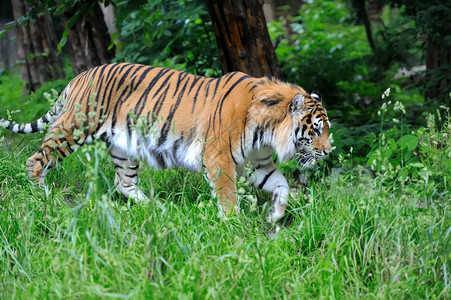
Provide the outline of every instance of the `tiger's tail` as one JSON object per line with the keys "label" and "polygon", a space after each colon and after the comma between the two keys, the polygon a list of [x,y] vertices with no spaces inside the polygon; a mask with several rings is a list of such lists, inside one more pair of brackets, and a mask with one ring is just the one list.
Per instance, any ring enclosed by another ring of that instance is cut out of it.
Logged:
{"label": "tiger's tail", "polygon": [[11,131],[16,133],[25,134],[39,132],[47,128],[46,124],[52,124],[59,116],[64,106],[64,101],[67,95],[69,88],[66,88],[64,92],[58,97],[58,99],[54,105],[44,116],[37,120],[33,121],[29,123],[23,123],[19,124],[15,122],[4,119],[0,117],[0,127]]}

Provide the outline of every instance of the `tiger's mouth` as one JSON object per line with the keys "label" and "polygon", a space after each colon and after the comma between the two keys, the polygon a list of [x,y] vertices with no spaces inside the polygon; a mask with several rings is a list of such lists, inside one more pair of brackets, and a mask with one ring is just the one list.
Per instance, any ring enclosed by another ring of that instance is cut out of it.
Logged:
{"label": "tiger's mouth", "polygon": [[295,158],[299,163],[300,166],[304,168],[311,168],[315,163],[315,162],[326,158],[329,154],[324,151],[320,152],[312,149],[302,149],[296,154]]}

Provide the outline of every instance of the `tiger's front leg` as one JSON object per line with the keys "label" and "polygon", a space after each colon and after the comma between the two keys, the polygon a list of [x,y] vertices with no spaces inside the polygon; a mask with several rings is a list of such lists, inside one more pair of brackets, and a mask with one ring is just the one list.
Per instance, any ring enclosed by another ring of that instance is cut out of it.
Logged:
{"label": "tiger's front leg", "polygon": [[250,183],[259,188],[267,192],[272,193],[272,198],[270,211],[266,216],[268,223],[276,223],[284,214],[288,202],[289,194],[289,187],[286,179],[277,167],[275,163],[272,160],[262,165],[255,162],[253,163],[254,167],[250,174],[245,174],[245,176]]}
{"label": "tiger's front leg", "polygon": [[238,208],[236,190],[235,170],[236,166],[229,158],[219,155],[214,156],[212,155],[205,158],[205,162],[206,174],[209,180],[213,190],[213,195],[218,201],[218,205],[225,214],[238,214]]}

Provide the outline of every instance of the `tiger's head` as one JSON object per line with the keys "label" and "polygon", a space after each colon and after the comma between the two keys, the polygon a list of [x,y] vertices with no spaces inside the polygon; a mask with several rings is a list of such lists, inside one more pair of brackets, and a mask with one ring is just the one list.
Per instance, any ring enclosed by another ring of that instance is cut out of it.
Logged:
{"label": "tiger's head", "polygon": [[271,79],[266,79],[259,82],[255,87],[253,91],[253,98],[250,110],[250,118],[257,128],[272,128],[267,144],[272,144],[278,156],[281,161],[286,161],[293,158],[297,158],[301,166],[307,168],[311,166],[313,161],[319,160],[328,156],[332,149],[329,139],[329,130],[331,125],[328,119],[326,111],[322,105],[320,92],[314,91],[309,94],[305,90],[298,86]]}
{"label": "tiger's head", "polygon": [[318,91],[312,91],[309,95],[297,94],[292,99],[289,110],[292,119],[293,129],[293,141],[296,151],[296,157],[299,161],[301,166],[307,168],[311,166],[312,162],[327,157],[332,150],[331,144],[329,140],[329,130],[331,126],[327,116],[327,112],[322,105],[321,96]]}

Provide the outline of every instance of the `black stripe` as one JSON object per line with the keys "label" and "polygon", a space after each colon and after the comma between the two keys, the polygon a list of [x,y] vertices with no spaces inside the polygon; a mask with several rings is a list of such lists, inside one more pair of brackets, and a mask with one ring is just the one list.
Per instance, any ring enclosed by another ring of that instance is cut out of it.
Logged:
{"label": "black stripe", "polygon": [[258,188],[259,186],[259,189],[262,189],[266,183],[267,181],[270,177],[275,171],[277,169],[274,169],[266,175],[263,179],[263,181],[259,184]]}
{"label": "black stripe", "polygon": [[211,126],[211,116],[210,114],[208,125],[206,132],[206,134],[204,139],[205,141],[203,142],[207,142],[208,138],[208,134]]}
{"label": "black stripe", "polygon": [[[134,112],[135,112],[136,116],[139,116],[146,105],[148,96],[150,92],[152,89],[163,76],[171,70],[169,69],[161,69],[152,80],[140,98],[137,104],[136,104]],[[142,106],[141,107],[141,108],[138,107]]]}
{"label": "black stripe", "polygon": [[245,152],[244,154],[243,144],[247,143],[246,142],[246,133],[247,117],[247,113],[245,116],[243,127],[243,132],[241,136],[242,138],[241,144],[240,146],[243,158],[245,158]]}
{"label": "black stripe", "polygon": [[129,88],[128,84],[124,89],[116,102],[116,103],[113,109],[112,116],[112,121],[111,128],[115,129],[114,128],[117,121],[117,110],[121,103],[121,99],[125,99],[123,97],[127,92]]}
{"label": "black stripe", "polygon": [[158,142],[158,146],[162,145],[166,140],[168,135],[169,130],[172,124],[171,125],[174,115],[178,108],[182,99],[183,95],[188,83],[189,83],[189,79],[188,79],[181,90],[174,105],[172,105],[170,111],[168,115],[165,123],[162,128],[160,132],[160,136]]}
{"label": "black stripe", "polygon": [[271,211],[274,211],[275,207],[274,206],[275,203],[279,197],[279,194],[278,193],[274,193],[272,197],[272,199],[271,203],[273,206],[271,207]]}
{"label": "black stripe", "polygon": [[[127,113],[126,120],[126,125],[128,134],[128,138],[131,138],[132,134],[131,123],[132,123],[130,117],[130,113]],[[136,126],[138,124],[132,124]]]}
{"label": "black stripe", "polygon": [[108,112],[110,111],[111,99],[111,98],[113,94],[113,89],[117,80],[117,77],[115,77],[113,81],[110,90],[109,88],[109,93],[107,98],[102,100],[106,100],[106,106],[102,105],[99,106],[100,110],[97,116],[97,130],[102,126],[105,121],[101,123],[100,120],[104,115],[104,109],[108,117]]}
{"label": "black stripe", "polygon": [[235,75],[239,72],[234,71],[236,72],[228,73],[228,74],[223,77],[225,77],[229,76],[223,86],[224,87],[226,86],[230,79],[234,77],[234,75]]}
{"label": "black stripe", "polygon": [[141,74],[139,78],[137,83],[136,84],[135,91],[136,89],[136,88],[140,86],[140,85],[145,79],[148,73],[154,69],[154,67],[150,67],[150,66],[146,68]]}
{"label": "black stripe", "polygon": [[190,130],[189,135],[187,140],[187,144],[190,144],[188,143],[192,142],[194,136],[196,131],[196,127],[191,127]]}
{"label": "black stripe", "polygon": [[258,161],[264,161],[269,159],[272,158],[273,154],[270,155],[270,156],[263,158],[255,159]]}
{"label": "black stripe", "polygon": [[235,163],[236,166],[237,162],[233,155],[231,142],[231,138],[229,135],[229,148],[230,154],[234,163]]}
{"label": "black stripe", "polygon": [[268,106],[273,106],[283,101],[283,99],[274,99],[268,98],[270,99],[265,99],[261,100],[261,102]]}
{"label": "black stripe", "polygon": [[263,129],[259,126],[255,129],[254,133],[253,138],[252,148],[255,148],[256,142],[261,140],[261,138],[263,134]]}
{"label": "black stripe", "polygon": [[[120,100],[117,101],[113,112],[113,116],[112,123],[111,127],[114,128],[117,121],[117,114],[118,108],[120,108],[123,103],[127,101],[135,90],[137,89],[144,79],[148,72],[149,72],[155,67],[147,67],[140,76],[135,86],[136,75],[137,71],[146,66],[139,66],[134,72],[130,83],[124,90],[119,98]],[[128,94],[124,97],[127,87],[130,87]]]}
{"label": "black stripe", "polygon": [[[100,92],[103,86],[104,80],[105,82],[107,78],[104,77],[103,74],[106,71],[104,70],[110,67],[110,65],[104,65],[100,67],[99,66],[100,71],[99,76],[97,82],[98,86],[92,86],[90,81],[89,85],[89,89],[85,89],[90,91],[93,89],[97,91],[98,91],[96,97],[96,103],[100,102],[99,101],[100,95],[101,97]],[[86,105],[85,115],[88,116],[89,105]],[[89,94],[87,101],[88,103],[89,101]],[[94,75],[93,78],[93,82],[95,85],[94,80]],[[109,73],[111,70],[110,68]]]}
{"label": "black stripe", "polygon": [[298,134],[300,128],[298,127],[300,126],[297,126],[294,133],[294,137],[297,138],[297,134]]}
{"label": "black stripe", "polygon": [[154,151],[152,151],[152,153],[154,156],[157,162],[157,163],[161,169],[164,169],[166,167],[164,159],[161,153]]}
{"label": "black stripe", "polygon": [[182,72],[180,72],[178,76],[178,78],[176,82],[176,86],[174,92],[172,96],[174,98],[179,90],[179,87],[182,82],[188,75],[188,73]]}
{"label": "black stripe", "polygon": [[188,94],[192,92],[191,91],[195,85],[199,80],[205,78],[201,76],[195,76],[193,82],[190,87],[190,88],[188,92]]}
{"label": "black stripe", "polygon": [[205,90],[206,88],[206,91],[204,101],[204,106],[208,97],[210,85],[212,81],[217,80],[213,78],[209,78],[207,83],[204,88]]}
{"label": "black stripe", "polygon": [[194,113],[195,107],[197,100],[197,99],[200,89],[205,82],[205,80],[203,80],[200,84],[198,88],[197,89],[196,93],[193,99],[193,100],[192,112],[190,113]]}
{"label": "black stripe", "polygon": [[[116,81],[116,74],[121,68],[116,66],[119,64],[113,65],[107,76],[107,84],[104,90],[104,91],[101,103],[100,103],[99,107],[97,107],[99,115],[99,119],[103,114],[104,105],[106,100],[108,105],[114,85]],[[106,95],[109,90],[109,94],[108,101]],[[110,79],[114,78],[114,80],[113,81]],[[112,73],[113,68],[114,69],[114,70]],[[95,100],[98,101],[98,100],[99,99]],[[111,89],[110,87],[111,84]]]}
{"label": "black stripe", "polygon": [[116,156],[110,153],[110,156],[114,159],[120,160],[124,161],[128,159],[126,158],[124,158]]}
{"label": "black stripe", "polygon": [[230,93],[239,83],[245,79],[250,78],[252,77],[248,75],[244,75],[233,84],[231,88],[227,91],[220,101],[219,101],[214,114],[213,123],[214,124],[217,112],[219,106],[219,122],[220,126],[222,122],[222,116],[221,118],[223,103],[224,105],[225,100]]}
{"label": "black stripe", "polygon": [[[81,99],[80,93],[85,91],[86,90],[85,85],[88,80],[88,76],[89,72],[84,72],[86,73],[83,73],[79,76],[77,81],[75,83],[75,78],[72,82],[74,82],[74,86],[72,87],[71,88],[72,92],[70,96],[72,96],[66,99],[67,109],[69,111],[74,111],[74,108],[75,102],[80,102],[76,99]],[[52,116],[56,116],[56,106],[55,106],[53,111],[51,112]],[[99,68],[94,68],[94,71],[98,69]],[[79,86],[81,87],[77,89],[78,85]],[[76,100],[74,101],[69,101],[71,100]]]}
{"label": "black stripe", "polygon": [[245,158],[245,154],[243,146],[244,142],[242,141],[241,140],[240,146],[241,152],[243,159]]}
{"label": "black stripe", "polygon": [[[158,96],[158,95],[162,89],[166,86],[167,82],[171,79],[170,78],[176,73],[180,71],[170,70],[173,71],[171,74],[167,75],[165,80],[164,81],[160,86],[156,92],[155,91],[154,97]],[[155,107],[154,108],[155,110]]]}
{"label": "black stripe", "polygon": [[119,81],[118,85],[116,89],[117,92],[123,84],[125,80],[134,67],[136,67],[136,68],[130,76],[130,77],[136,74],[136,72],[140,70],[140,69],[144,67],[143,65],[131,65],[131,66],[123,75]]}
{"label": "black stripe", "polygon": [[36,132],[39,131],[38,124],[38,122],[36,121],[34,121],[30,123],[32,131],[32,132]]}
{"label": "black stripe", "polygon": [[216,84],[212,98],[215,98],[217,91],[219,85],[222,78],[221,76],[220,78],[216,79]]}
{"label": "black stripe", "polygon": [[60,156],[63,158],[67,157],[67,154],[62,151],[58,146],[55,150],[59,157]]}
{"label": "black stripe", "polygon": [[304,124],[301,131],[301,136],[304,136],[304,134],[307,129],[307,125]]}
{"label": "black stripe", "polygon": [[165,90],[160,96],[156,102],[154,107],[153,109],[154,113],[152,116],[152,124],[155,120],[155,118],[157,118],[160,111],[166,99],[167,94],[171,84],[169,84],[166,88]]}

